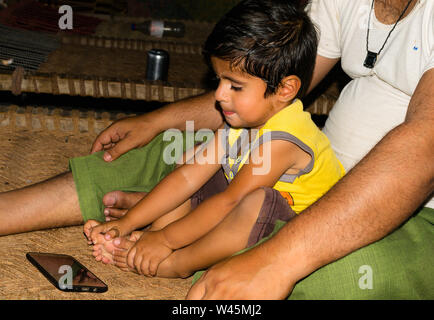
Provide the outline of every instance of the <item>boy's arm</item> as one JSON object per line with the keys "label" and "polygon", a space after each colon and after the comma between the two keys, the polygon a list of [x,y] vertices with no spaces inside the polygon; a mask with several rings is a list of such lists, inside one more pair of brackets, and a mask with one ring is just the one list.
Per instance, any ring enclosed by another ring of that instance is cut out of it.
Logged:
{"label": "boy's arm", "polygon": [[215,101],[214,92],[209,92],[201,95],[185,99],[169,104],[162,108],[142,115],[122,119],[115,122],[107,128],[97,137],[92,146],[91,153],[106,150],[103,157],[105,161],[111,161],[117,159],[119,156],[132,149],[144,146],[148,143],[157,135],[167,129],[173,128],[185,130],[186,121],[190,120],[194,120],[195,129],[208,128],[215,131],[223,122],[221,114],[215,107]]}
{"label": "boy's arm", "polygon": [[103,224],[92,229],[91,237],[92,239],[99,233],[104,233],[108,235],[109,239],[114,237],[123,236],[139,228],[141,228],[151,223],[163,215],[175,209],[182,204],[207,181],[215,174],[220,167],[218,161],[209,161],[209,163],[202,161],[202,148],[206,150],[215,148],[216,142],[214,137],[209,142],[201,148],[197,148],[194,158],[187,161],[187,163],[177,168],[156,185],[153,190],[142,199],[119,220]]}
{"label": "boy's arm", "polygon": [[162,231],[165,235],[166,245],[173,249],[177,249],[187,245],[193,242],[208,232],[218,224],[246,195],[259,188],[265,186],[272,187],[278,181],[282,174],[290,168],[296,166],[301,160],[305,161],[307,154],[293,143],[281,140],[272,140],[274,141],[264,143],[253,151],[249,160],[238,173],[225,191],[210,198],[201,203],[198,207],[185,217],[166,226]]}

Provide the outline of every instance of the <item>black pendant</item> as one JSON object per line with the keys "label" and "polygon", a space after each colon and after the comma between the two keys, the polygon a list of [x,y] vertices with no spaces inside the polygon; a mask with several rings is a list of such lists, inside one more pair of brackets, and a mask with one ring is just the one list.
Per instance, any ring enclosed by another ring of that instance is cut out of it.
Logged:
{"label": "black pendant", "polygon": [[364,66],[371,69],[373,68],[376,62],[378,54],[374,52],[368,51],[364,62]]}

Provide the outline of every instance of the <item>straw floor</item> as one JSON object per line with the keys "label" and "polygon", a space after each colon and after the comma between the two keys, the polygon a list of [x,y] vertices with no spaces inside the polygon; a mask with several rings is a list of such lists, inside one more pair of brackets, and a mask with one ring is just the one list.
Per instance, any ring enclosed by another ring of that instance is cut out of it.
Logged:
{"label": "straw floor", "polygon": [[[191,279],[173,279],[147,278],[134,274],[120,271],[115,267],[96,262],[91,255],[91,250],[84,239],[81,226],[61,228],[0,237],[0,299],[54,299],[67,300],[92,299],[183,299],[191,284]],[[88,153],[92,142],[99,131],[108,125],[115,119],[124,115],[118,114],[72,111],[56,109],[8,106],[0,106],[0,192],[7,191],[35,183],[67,170],[69,157],[84,155]],[[25,254],[32,251],[62,253],[72,255],[104,281],[110,289],[105,293],[64,293],[52,286],[26,259]]]}

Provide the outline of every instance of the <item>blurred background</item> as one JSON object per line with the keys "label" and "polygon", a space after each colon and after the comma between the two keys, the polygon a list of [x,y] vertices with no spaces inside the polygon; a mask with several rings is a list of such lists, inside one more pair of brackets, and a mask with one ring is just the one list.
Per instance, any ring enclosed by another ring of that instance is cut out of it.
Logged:
{"label": "blurred background", "polygon": [[[122,15],[138,17],[145,17],[190,20],[206,21],[215,22],[227,11],[240,0],[145,0],[80,0],[72,1],[50,0],[40,0],[39,2],[55,7],[65,4],[72,6],[75,12],[115,15]],[[6,0],[2,2],[12,6],[20,0]]]}
{"label": "blurred background", "polygon": [[[73,1],[51,0],[0,0],[0,104],[60,106],[66,108],[103,109],[137,113],[151,111],[171,101],[200,93],[211,88],[212,84],[207,79],[209,71],[202,58],[201,47],[216,22],[240,0],[77,0]],[[306,107],[317,102],[311,111],[324,119],[343,85],[348,80],[338,66],[305,102]],[[153,47],[160,47],[170,52],[169,79],[152,92],[145,80],[147,58],[146,51]],[[147,33],[132,30],[131,24],[141,24],[151,20],[175,21],[185,25],[185,34],[177,38],[166,37],[156,38]],[[58,11],[61,5],[70,5],[73,10],[73,30],[60,30],[58,24],[61,15]],[[287,0],[298,1],[304,6],[307,0]],[[117,89],[110,85],[110,81],[116,85]]]}

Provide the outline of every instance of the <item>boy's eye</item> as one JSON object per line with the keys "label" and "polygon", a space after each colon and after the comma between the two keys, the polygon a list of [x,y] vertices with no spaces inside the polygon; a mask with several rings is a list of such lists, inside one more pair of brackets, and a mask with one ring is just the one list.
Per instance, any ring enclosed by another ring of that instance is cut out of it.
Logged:
{"label": "boy's eye", "polygon": [[235,91],[241,91],[242,89],[242,87],[238,87],[233,85],[231,85],[231,89]]}
{"label": "boy's eye", "polygon": [[[210,79],[213,84],[217,87],[221,81],[220,77],[219,77],[216,75],[215,75]],[[240,91],[242,90],[242,86],[238,86],[234,85],[231,82],[231,85],[230,89],[236,91]]]}

